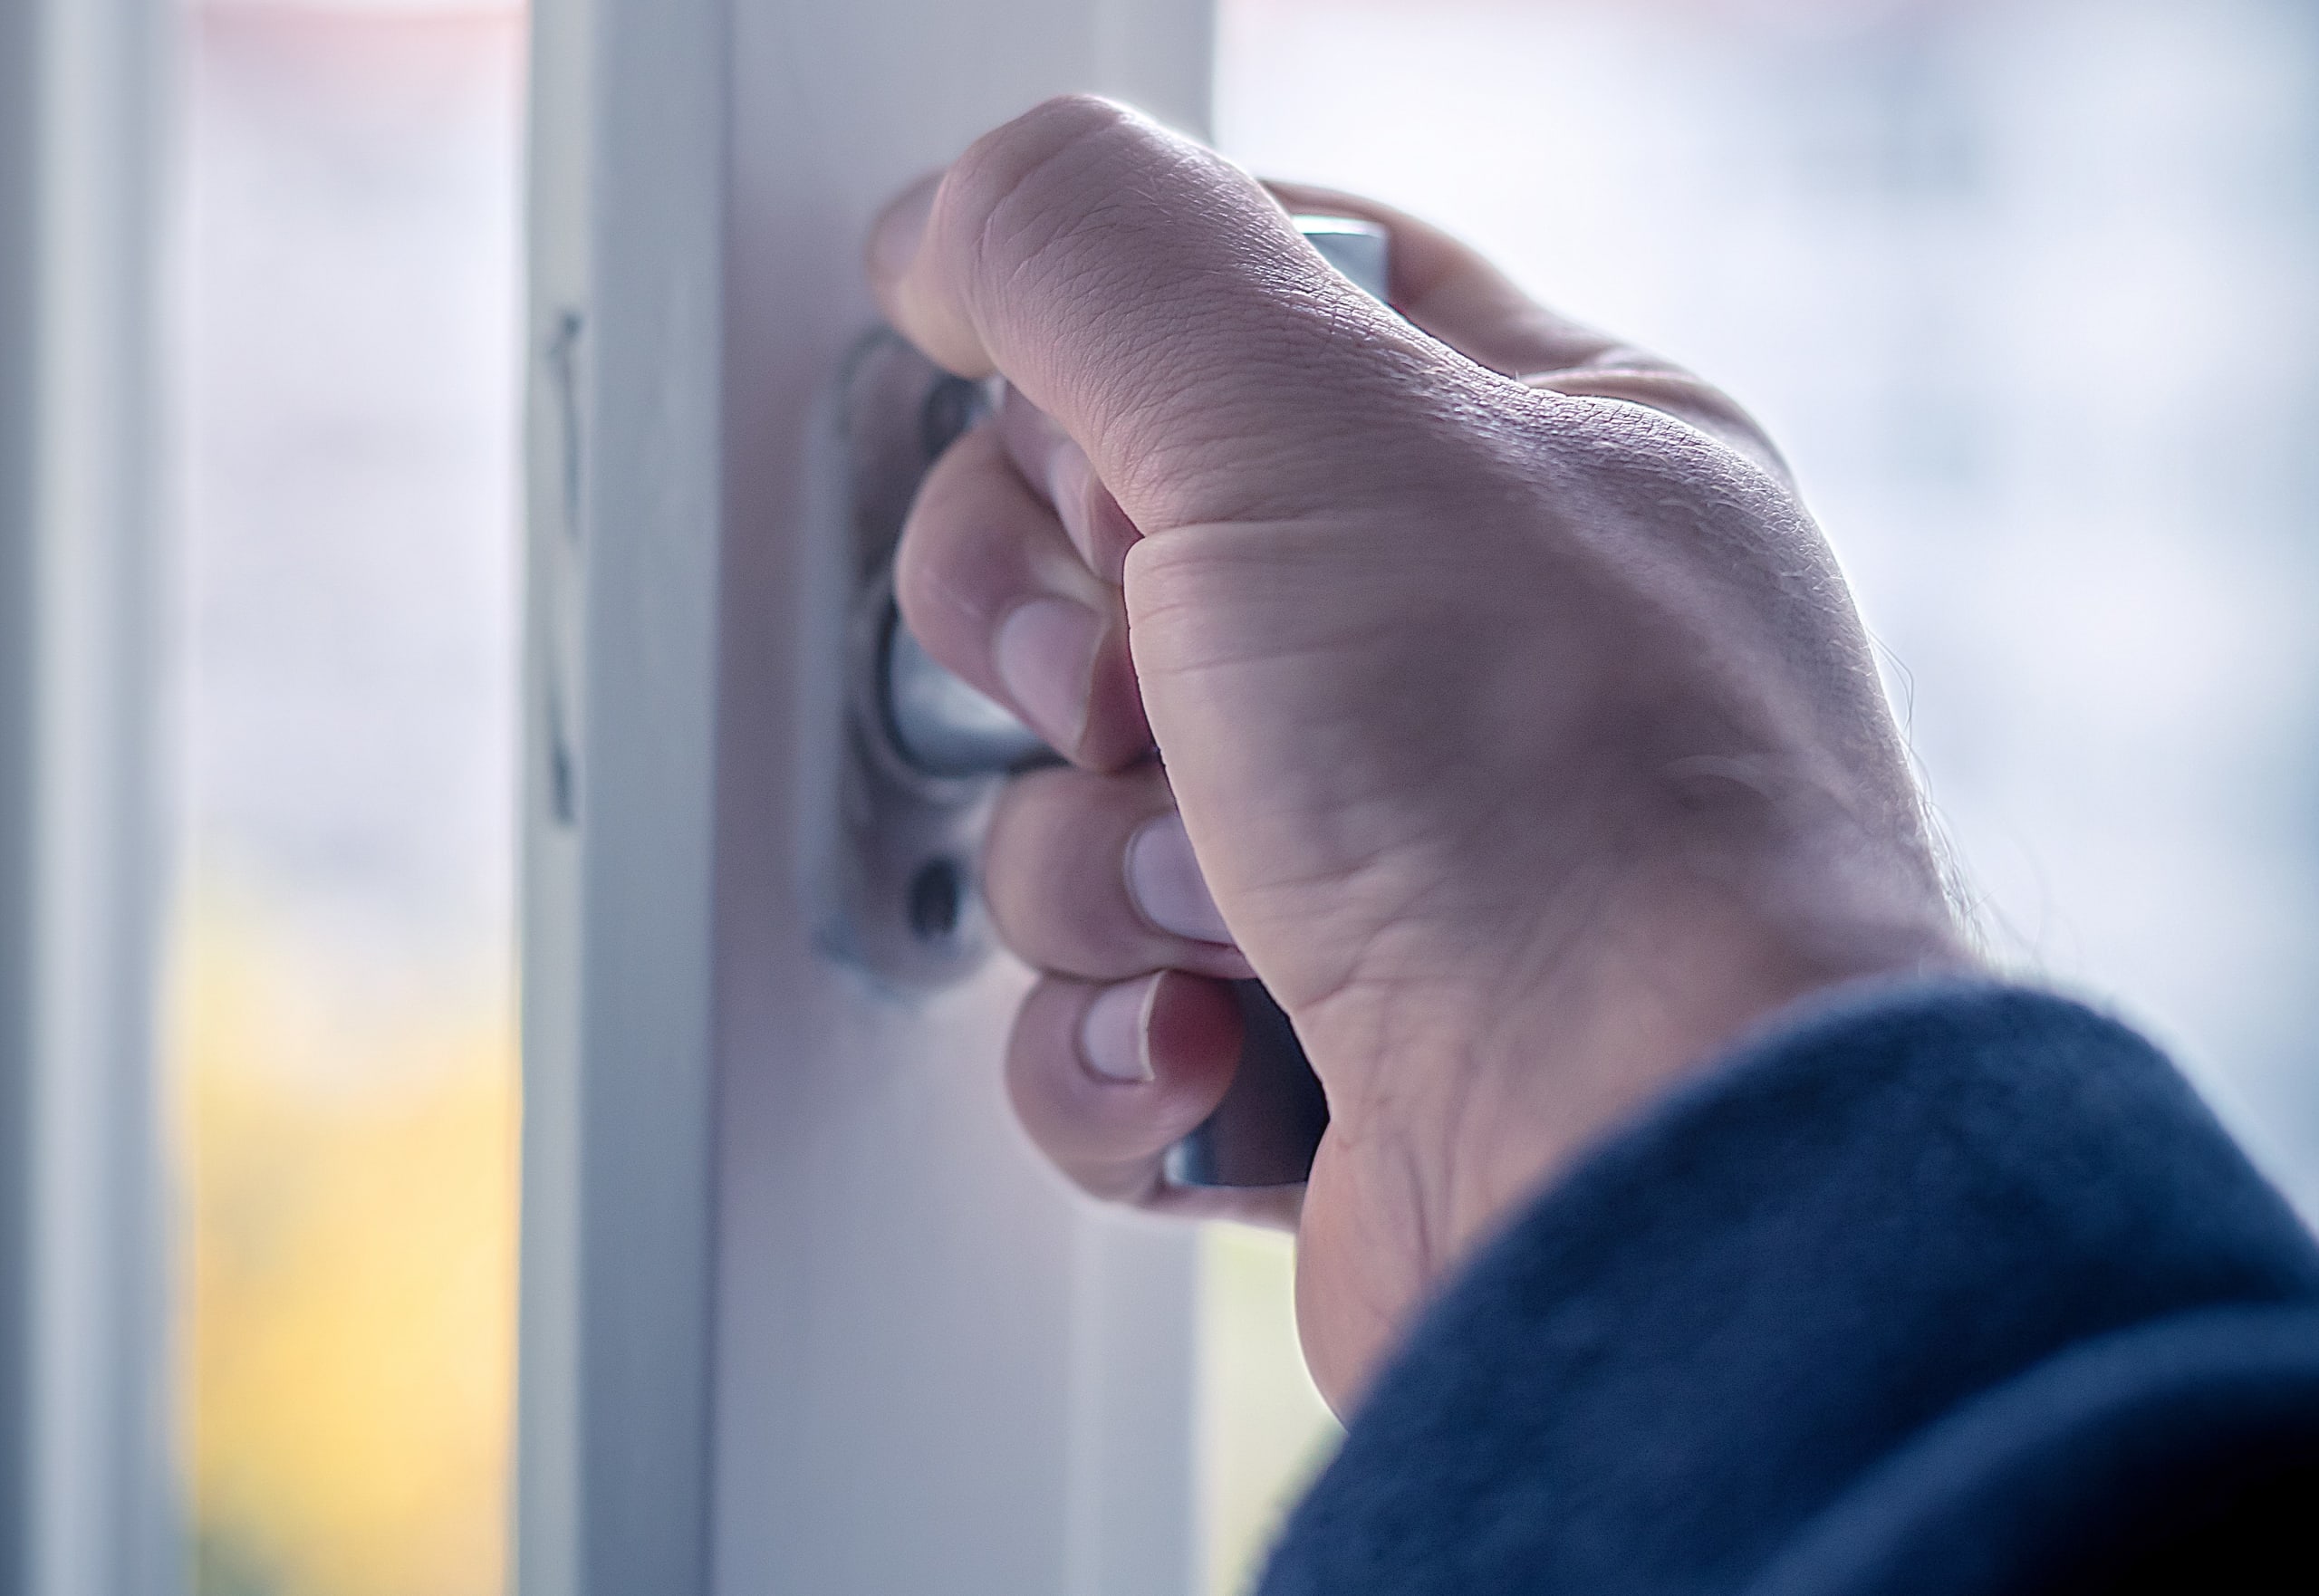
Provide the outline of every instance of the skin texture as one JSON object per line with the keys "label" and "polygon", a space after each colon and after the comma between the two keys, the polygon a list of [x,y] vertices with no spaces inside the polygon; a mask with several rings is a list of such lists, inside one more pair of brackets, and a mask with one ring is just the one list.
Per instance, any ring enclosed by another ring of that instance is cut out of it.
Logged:
{"label": "skin texture", "polygon": [[[873,235],[869,270],[889,318],[945,367],[1007,380],[1004,410],[938,461],[914,508],[897,564],[906,620],[935,658],[1026,715],[1073,762],[1015,784],[995,824],[984,882],[1001,934],[1044,977],[1025,1002],[1009,1050],[1008,1086],[1028,1132],[1068,1176],[1109,1200],[1295,1225],[1300,1328],[1315,1380],[1342,1414],[1443,1274],[1578,1154],[1777,1009],[1843,981],[1963,965],[1918,797],[1843,580],[1771,446],[1736,404],[1694,377],[1543,310],[1454,239],[1356,197],[1260,185],[1218,157],[1111,103],[1056,100],[996,130],[893,204]],[[1328,1092],[1333,1121],[1302,1192],[1171,1191],[1159,1158],[1218,1101],[1237,1054],[1237,1019],[1217,978],[1255,973],[1288,1010]],[[1285,207],[1369,216],[1393,230],[1392,315],[1332,273],[1294,233]]]}

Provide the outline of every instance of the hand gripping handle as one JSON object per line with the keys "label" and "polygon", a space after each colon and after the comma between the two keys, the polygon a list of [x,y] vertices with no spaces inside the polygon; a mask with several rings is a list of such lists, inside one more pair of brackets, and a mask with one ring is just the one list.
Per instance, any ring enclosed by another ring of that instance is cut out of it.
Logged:
{"label": "hand gripping handle", "polygon": [[[1232,1083],[1211,1117],[1169,1149],[1164,1167],[1168,1180],[1180,1186],[1241,1187],[1297,1184],[1305,1179],[1328,1118],[1327,1102],[1287,1016],[1257,981],[1234,982],[1243,1018],[1244,1045]],[[894,752],[914,769],[934,777],[962,778],[1017,772],[1058,762],[1058,756],[1011,712],[942,667],[925,652],[895,612],[887,619],[877,664],[882,728]],[[1294,224],[1323,256],[1354,284],[1382,302],[1386,295],[1389,264],[1386,232],[1373,222],[1340,216],[1298,216]]]}

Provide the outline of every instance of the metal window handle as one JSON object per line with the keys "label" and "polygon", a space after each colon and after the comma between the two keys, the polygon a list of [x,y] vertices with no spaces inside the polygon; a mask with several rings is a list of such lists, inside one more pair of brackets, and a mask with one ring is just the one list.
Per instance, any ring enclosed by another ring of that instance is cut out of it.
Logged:
{"label": "metal window handle", "polygon": [[[920,777],[934,798],[955,789],[960,806],[977,803],[995,779],[1058,760],[1058,755],[1011,712],[932,659],[903,624],[891,599],[891,540],[872,536],[886,545],[870,582],[866,665],[871,681],[861,731],[883,747],[870,751],[878,761]],[[1226,1097],[1207,1120],[1168,1150],[1164,1173],[1177,1185],[1239,1187],[1285,1185],[1304,1181],[1329,1118],[1325,1099],[1287,1017],[1257,981],[1234,982],[1245,1027],[1241,1058]],[[1298,216],[1294,224],[1326,261],[1381,302],[1385,298],[1389,269],[1387,233],[1375,223],[1344,216]],[[956,379],[938,380],[922,402],[919,469],[977,417],[983,399],[978,389]],[[927,896],[952,899],[931,907],[955,928],[960,907],[955,900],[971,874],[958,861],[937,857],[909,875],[908,915],[914,926],[928,918]],[[856,458],[856,498],[861,497],[861,461]]]}

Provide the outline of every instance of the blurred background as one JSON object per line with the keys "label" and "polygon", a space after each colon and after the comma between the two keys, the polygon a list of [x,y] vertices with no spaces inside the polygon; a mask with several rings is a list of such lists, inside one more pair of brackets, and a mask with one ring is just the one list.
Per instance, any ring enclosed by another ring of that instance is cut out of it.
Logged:
{"label": "blurred background", "polygon": [[[1544,298],[1700,368],[1751,404],[1786,448],[1856,583],[1986,937],[2000,957],[2119,1005],[2167,1042],[2306,1212],[2319,1212],[2319,5],[2274,0],[1223,0],[1218,120],[1227,149],[1259,170],[1365,189],[1462,231]],[[189,816],[172,1043],[186,1170],[188,1462],[207,1596],[466,1596],[503,1587],[514,1296],[515,1083],[512,1014],[522,14],[486,0],[207,0],[189,11],[179,264]],[[1202,1484],[1213,1596],[1240,1591],[1285,1502],[1335,1437],[1295,1359],[1285,1242],[1219,1230],[1206,1244]]]}
{"label": "blurred background", "polygon": [[513,7],[209,4],[189,15],[180,291],[188,821],[174,1040],[189,1176],[188,1423],[202,1596],[478,1596],[502,1588],[512,1382],[517,1132],[512,976],[517,650],[515,440],[522,17]]}

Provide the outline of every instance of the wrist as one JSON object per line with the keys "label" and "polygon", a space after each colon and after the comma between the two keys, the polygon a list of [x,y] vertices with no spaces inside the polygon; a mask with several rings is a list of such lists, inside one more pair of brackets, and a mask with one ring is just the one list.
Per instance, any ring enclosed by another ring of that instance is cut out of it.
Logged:
{"label": "wrist", "polygon": [[[1631,871],[1543,928],[1523,956],[1468,980],[1349,986],[1300,1023],[1331,1094],[1331,1149],[1314,1176],[1367,1209],[1354,1224],[1372,1239],[1391,1235],[1401,1255],[1391,1262],[1413,1309],[1473,1251],[1595,1146],[1714,1063],[1785,1008],[1853,981],[1968,970],[1974,964],[1938,893],[1829,889],[1823,862],[1801,880],[1785,871],[1708,872],[1673,861]],[[1400,1324],[1354,1322],[1340,1330],[1375,1354],[1399,1338]],[[1366,1366],[1351,1348],[1336,1362]]]}

